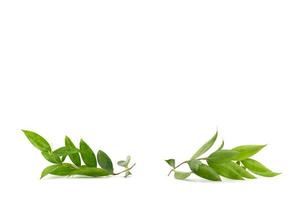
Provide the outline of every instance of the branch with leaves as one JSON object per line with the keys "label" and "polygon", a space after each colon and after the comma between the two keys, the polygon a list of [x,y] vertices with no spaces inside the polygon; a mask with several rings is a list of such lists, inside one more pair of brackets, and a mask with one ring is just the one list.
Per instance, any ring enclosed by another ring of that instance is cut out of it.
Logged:
{"label": "branch with leaves", "polygon": [[[182,162],[176,165],[175,159],[171,159],[165,160],[172,168],[168,175],[174,172],[174,178],[182,180],[188,178],[192,173],[202,178],[213,181],[221,181],[221,176],[226,178],[238,180],[244,180],[245,178],[252,179],[257,178],[252,174],[268,177],[273,177],[278,175],[281,173],[274,172],[269,169],[259,162],[249,157],[251,157],[257,153],[267,145],[245,145],[236,147],[232,149],[223,149],[224,145],[224,139],[218,149],[206,157],[200,157],[205,153],[213,146],[218,136],[218,131],[216,134],[195,152],[195,154],[188,160]],[[185,164],[189,166],[190,171],[185,172],[183,171],[179,171],[178,168]]]}
{"label": "branch with leaves", "polygon": [[[79,175],[93,177],[99,177],[115,175],[123,174],[124,173],[126,177],[132,174],[131,173],[130,170],[136,165],[134,164],[129,167],[131,158],[127,156],[126,160],[121,160],[116,163],[125,169],[119,172],[114,172],[114,167],[112,161],[108,155],[103,151],[99,150],[96,155],[90,147],[84,140],[80,139],[79,150],[67,135],[65,138],[65,146],[59,148],[53,151],[48,141],[38,134],[32,131],[26,130],[22,130],[32,145],[38,149],[46,160],[54,164],[47,167],[43,170],[41,174],[41,178],[42,178],[50,174],[60,176],[68,176]],[[65,163],[64,161],[68,156],[72,163]],[[97,163],[98,163],[100,167],[97,167]],[[84,165],[81,164],[83,160]]]}

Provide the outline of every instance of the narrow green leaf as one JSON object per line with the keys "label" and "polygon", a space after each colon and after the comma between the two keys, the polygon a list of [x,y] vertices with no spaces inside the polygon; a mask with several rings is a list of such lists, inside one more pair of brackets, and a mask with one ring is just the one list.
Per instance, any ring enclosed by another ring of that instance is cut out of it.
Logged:
{"label": "narrow green leaf", "polygon": [[241,161],[244,166],[252,172],[258,175],[268,177],[273,177],[278,175],[281,173],[274,172],[269,169],[265,166],[259,162],[253,159],[246,159]]}
{"label": "narrow green leaf", "polygon": [[60,163],[62,162],[60,158],[60,157],[55,154],[54,154],[51,152],[41,152],[44,158],[48,161],[52,163],[57,163],[55,164]]}
{"label": "narrow green leaf", "polygon": [[191,160],[195,159],[202,155],[206,152],[212,147],[216,140],[218,135],[218,130],[213,137],[202,146],[199,148],[191,158]]}
{"label": "narrow green leaf", "polygon": [[112,174],[113,174],[113,169],[114,171],[113,164],[110,158],[106,153],[101,150],[99,150],[97,154],[97,157],[98,163],[102,168],[106,170]]}
{"label": "narrow green leaf", "polygon": [[77,169],[76,169],[71,172],[71,175],[81,175],[94,177],[107,176],[111,174],[111,173],[101,168],[87,167],[81,167]]}
{"label": "narrow green leaf", "polygon": [[63,163],[65,164],[53,165],[49,166],[44,169],[41,174],[41,178],[42,178],[49,174],[61,176],[65,176],[70,175],[72,171],[76,169],[73,165],[68,163]]}
{"label": "narrow green leaf", "polygon": [[97,162],[96,157],[94,153],[90,147],[88,146],[86,142],[84,142],[81,138],[80,143],[80,151],[83,162],[89,167],[97,167]]}
{"label": "narrow green leaf", "polygon": [[168,164],[173,168],[175,168],[175,159],[169,159],[164,161],[168,163],[166,164]]}
{"label": "narrow green leaf", "polygon": [[242,145],[244,146],[239,146],[232,149],[233,150],[238,151],[240,154],[234,159],[237,160],[243,160],[252,156],[258,152],[267,145]]}
{"label": "narrow green leaf", "polygon": [[70,155],[81,152],[79,150],[79,149],[67,147],[61,147],[59,148],[54,151],[53,150],[53,154],[57,155],[58,156],[66,156]]}
{"label": "narrow green leaf", "polygon": [[51,152],[51,148],[48,142],[43,137],[36,133],[32,131],[26,130],[22,130],[23,132],[31,143],[31,144],[41,151],[46,152]]}
{"label": "narrow green leaf", "polygon": [[62,162],[64,162],[67,156],[62,156],[61,159]]}
{"label": "narrow green leaf", "polygon": [[187,172],[175,171],[174,176],[176,179],[183,180],[187,178],[191,175],[191,172]]}
{"label": "narrow green leaf", "polygon": [[243,180],[243,178],[236,170],[236,169],[229,164],[228,163],[230,162],[222,163],[217,163],[208,161],[208,165],[212,168],[220,175],[227,178],[232,179],[239,180]]}
{"label": "narrow green leaf", "polygon": [[230,166],[240,175],[245,178],[251,179],[255,179],[256,177],[254,176],[245,169],[236,163],[232,161],[227,162],[229,163],[225,163]]}
{"label": "narrow green leaf", "polygon": [[222,150],[224,146],[224,140],[222,140],[222,142],[220,146],[216,151]]}
{"label": "narrow green leaf", "polygon": [[[75,154],[70,154],[68,155],[71,161],[77,166],[81,166],[81,162],[80,155],[79,153],[73,153]],[[76,148],[74,144],[71,139],[67,136],[65,136],[65,147],[68,148]]]}
{"label": "narrow green leaf", "polygon": [[232,150],[221,150],[217,151],[211,154],[207,159],[212,162],[222,163],[225,162],[232,160],[234,160],[239,154],[239,152]]}
{"label": "narrow green leaf", "polygon": [[221,179],[214,169],[202,163],[198,160],[191,160],[188,164],[193,173],[194,173],[199,176],[205,179],[211,180],[214,181],[221,181]]}

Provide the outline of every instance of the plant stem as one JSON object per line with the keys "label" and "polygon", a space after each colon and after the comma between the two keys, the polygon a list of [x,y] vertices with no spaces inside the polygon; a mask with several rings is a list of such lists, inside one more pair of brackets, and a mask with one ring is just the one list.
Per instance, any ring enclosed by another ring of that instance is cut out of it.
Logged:
{"label": "plant stem", "polygon": [[136,164],[135,162],[131,167],[124,170],[120,172],[112,174],[114,175],[118,175],[131,170]]}

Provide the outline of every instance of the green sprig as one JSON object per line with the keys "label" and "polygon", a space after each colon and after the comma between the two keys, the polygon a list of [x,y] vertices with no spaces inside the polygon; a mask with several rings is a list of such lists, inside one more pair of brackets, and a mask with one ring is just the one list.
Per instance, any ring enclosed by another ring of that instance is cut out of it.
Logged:
{"label": "green sprig", "polygon": [[[129,166],[130,162],[130,155],[121,165],[119,160],[118,164],[125,168],[125,169],[119,172],[114,172],[113,164],[111,159],[104,151],[100,150],[95,154],[90,146],[82,139],[80,140],[79,149],[78,149],[67,135],[65,138],[65,146],[59,148],[53,151],[50,145],[45,138],[38,134],[32,131],[26,130],[22,130],[32,145],[38,149],[46,160],[54,164],[47,167],[43,170],[41,174],[41,178],[42,178],[50,174],[60,176],[72,176],[77,175],[93,177],[113,176],[125,173],[125,177],[131,175],[131,170],[136,164]],[[72,163],[68,163],[64,162],[67,156]],[[86,165],[82,165],[83,162]],[[100,167],[97,167],[98,163]]]}
{"label": "green sprig", "polygon": [[[262,176],[269,177],[273,177],[278,175],[281,173],[274,172],[266,167],[262,164],[254,159],[250,158],[257,153],[267,145],[245,145],[236,147],[232,149],[223,149],[224,145],[224,139],[218,149],[206,157],[200,157],[208,151],[214,144],[217,139],[218,135],[218,130],[211,139],[210,139],[196,151],[190,159],[182,162],[176,165],[175,159],[171,159],[165,160],[168,165],[172,167],[168,175],[174,172],[174,178],[182,180],[188,178],[192,173],[202,178],[213,181],[222,181],[221,177],[238,180],[251,179],[257,178],[251,173]],[[186,164],[191,170],[186,172],[178,171],[178,168]]]}

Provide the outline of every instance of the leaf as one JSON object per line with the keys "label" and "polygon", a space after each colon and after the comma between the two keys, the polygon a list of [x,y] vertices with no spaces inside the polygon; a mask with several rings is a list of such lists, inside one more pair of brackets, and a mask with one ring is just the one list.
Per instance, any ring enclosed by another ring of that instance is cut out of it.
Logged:
{"label": "leaf", "polygon": [[53,165],[49,166],[44,169],[41,174],[41,178],[42,178],[49,174],[61,176],[66,176],[72,174],[70,173],[76,169],[73,165],[68,163],[63,163],[65,164]]}
{"label": "leaf", "polygon": [[62,156],[61,161],[64,162],[67,156]]}
{"label": "leaf", "polygon": [[36,133],[32,131],[26,130],[22,130],[24,134],[25,134],[28,139],[32,144],[34,146],[41,151],[46,152],[51,152],[51,148],[48,142],[43,137]]}
{"label": "leaf", "polygon": [[237,172],[235,168],[230,165],[232,164],[227,164],[230,162],[224,163],[217,163],[208,161],[208,165],[212,168],[220,175],[227,178],[232,179],[239,180],[243,180],[243,177]]}
{"label": "leaf", "polygon": [[191,160],[195,159],[202,155],[206,152],[212,147],[216,140],[218,135],[218,130],[213,137],[202,146],[199,148],[191,158]]}
{"label": "leaf", "polygon": [[222,140],[222,142],[220,146],[216,151],[222,150],[224,146],[224,140]]}
{"label": "leaf", "polygon": [[191,172],[187,172],[175,171],[174,176],[176,179],[183,180],[187,178],[191,175]]}
{"label": "leaf", "polygon": [[41,152],[44,158],[48,161],[54,163],[60,163],[62,162],[60,158],[60,157],[55,154],[54,154],[51,152]]}
{"label": "leaf", "polygon": [[239,152],[232,150],[220,150],[218,151],[217,151],[211,154],[211,155],[206,159],[212,162],[222,163],[225,162],[232,160],[234,160],[239,154]]}
{"label": "leaf", "polygon": [[80,143],[80,151],[83,162],[89,167],[97,167],[97,162],[96,157],[94,153],[90,147],[88,146],[86,142],[84,142],[81,138]]}
{"label": "leaf", "polygon": [[112,174],[113,174],[113,164],[110,158],[106,153],[101,150],[99,150],[97,154],[97,157],[98,163],[102,168],[106,170]]}
{"label": "leaf", "polygon": [[124,178],[125,176],[125,178],[133,174],[129,171],[128,170],[125,174]]}
{"label": "leaf", "polygon": [[111,174],[111,173],[101,168],[87,167],[81,167],[77,169],[76,169],[71,172],[71,175],[81,175],[94,177],[107,176]]}
{"label": "leaf", "polygon": [[128,167],[129,163],[130,163],[131,157],[129,156],[128,155],[125,161],[123,160],[118,161],[117,164],[122,167]]}
{"label": "leaf", "polygon": [[57,155],[58,156],[66,156],[77,153],[81,152],[79,150],[75,148],[65,147],[61,147],[59,148],[54,151],[53,150],[53,154]]}
{"label": "leaf", "polygon": [[242,145],[244,146],[239,146],[232,149],[233,150],[238,151],[240,154],[234,159],[237,160],[243,160],[252,156],[258,152],[267,145]]}
{"label": "leaf", "polygon": [[[73,153],[75,154],[70,154],[68,155],[71,161],[77,166],[81,166],[81,161],[79,153]],[[71,140],[68,136],[65,136],[65,146],[68,148],[76,148],[72,141]]]}
{"label": "leaf", "polygon": [[210,167],[202,163],[198,160],[191,160],[188,164],[193,173],[194,173],[199,176],[205,179],[211,180],[214,181],[221,181],[221,179],[217,173]]}
{"label": "leaf", "polygon": [[225,163],[231,166],[238,174],[245,178],[251,179],[255,179],[256,177],[254,176],[245,169],[236,163],[232,161],[227,162],[229,163]]}
{"label": "leaf", "polygon": [[265,166],[259,162],[253,159],[246,159],[241,161],[244,166],[252,172],[258,175],[268,177],[273,177],[278,175],[281,173],[274,172],[269,169]]}
{"label": "leaf", "polygon": [[175,159],[167,159],[169,160],[164,160],[173,168],[175,168]]}

